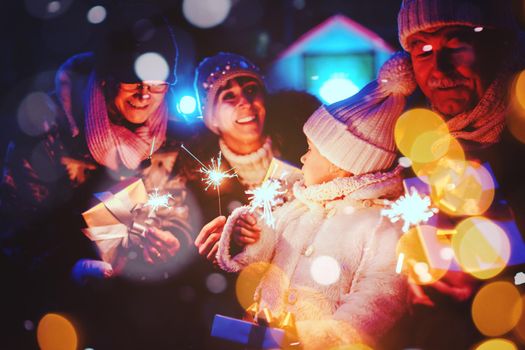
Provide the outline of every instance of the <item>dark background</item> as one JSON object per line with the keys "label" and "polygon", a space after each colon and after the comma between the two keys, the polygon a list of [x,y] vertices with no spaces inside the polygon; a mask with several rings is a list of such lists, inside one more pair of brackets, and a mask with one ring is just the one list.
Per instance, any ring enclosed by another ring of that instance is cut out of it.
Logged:
{"label": "dark background", "polygon": [[[200,60],[219,51],[228,51],[245,55],[264,69],[280,52],[306,32],[334,14],[341,13],[360,23],[378,34],[394,47],[398,47],[396,17],[400,2],[395,0],[232,0],[232,7],[228,16],[222,24],[209,29],[199,29],[186,20],[182,12],[182,0],[157,0],[153,1],[124,1],[128,3],[146,3],[158,6],[175,28],[180,51],[178,72],[180,89],[191,87],[195,67]],[[2,161],[7,143],[17,127],[16,116],[19,104],[28,93],[39,91],[46,92],[52,90],[55,71],[67,58],[74,54],[91,50],[94,46],[101,24],[90,24],[85,15],[95,5],[110,6],[116,2],[104,0],[60,0],[61,9],[51,16],[45,9],[52,0],[12,0],[3,2],[0,6],[0,116],[2,123],[0,130],[0,157]]]}

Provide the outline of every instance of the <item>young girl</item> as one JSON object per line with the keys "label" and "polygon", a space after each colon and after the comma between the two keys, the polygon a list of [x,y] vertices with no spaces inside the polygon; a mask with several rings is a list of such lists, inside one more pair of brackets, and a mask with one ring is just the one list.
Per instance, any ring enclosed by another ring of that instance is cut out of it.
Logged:
{"label": "young girl", "polygon": [[[247,206],[236,209],[226,223],[219,243],[218,262],[224,270],[236,272],[255,262],[267,262],[269,265],[254,295],[260,311],[267,308],[275,318],[290,311],[295,317],[298,337],[303,349],[328,349],[334,346],[362,343],[373,346],[403,313],[406,287],[403,277],[395,273],[396,258],[395,250],[400,231],[379,213],[385,198],[394,199],[403,191],[399,169],[390,170],[396,158],[396,152],[393,132],[395,121],[403,110],[405,98],[415,88],[408,78],[411,74],[404,56],[396,55],[384,65],[377,81],[371,83],[355,96],[330,106],[322,106],[308,120],[302,129],[308,138],[309,150],[302,157],[304,180],[296,183],[293,190],[296,199],[275,210],[276,225],[274,230],[261,222],[254,226],[254,217],[247,213]],[[235,245],[244,245],[240,253],[232,256],[232,251],[239,251]]]}

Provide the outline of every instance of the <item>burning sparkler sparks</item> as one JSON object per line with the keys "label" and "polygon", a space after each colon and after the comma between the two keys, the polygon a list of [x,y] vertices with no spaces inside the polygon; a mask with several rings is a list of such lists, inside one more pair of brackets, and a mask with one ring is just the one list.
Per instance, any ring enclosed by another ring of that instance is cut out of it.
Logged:
{"label": "burning sparkler sparks", "polygon": [[153,193],[148,194],[149,199],[148,200],[144,206],[148,206],[152,209],[150,209],[150,213],[152,213],[156,212],[158,208],[162,207],[170,209],[171,207],[169,204],[169,199],[174,199],[172,195],[169,193],[162,195],[160,195],[157,188],[155,188]]}
{"label": "burning sparkler sparks", "polygon": [[261,208],[263,210],[261,216],[266,223],[271,227],[274,228],[275,224],[275,219],[272,212],[272,208],[276,205],[280,203],[279,196],[287,192],[281,190],[281,184],[279,180],[271,178],[263,182],[261,186],[252,190],[246,191],[246,194],[252,195],[249,198],[251,202],[250,207],[251,205],[250,212],[254,212],[257,208]]}
{"label": "burning sparkler sparks", "polygon": [[219,214],[222,215],[221,209],[220,196],[220,185],[224,179],[229,178],[237,177],[237,175],[234,171],[234,167],[226,171],[222,171],[221,168],[222,153],[219,152],[217,159],[213,158],[211,160],[211,166],[207,166],[203,163],[191,152],[183,145],[180,146],[202,166],[199,171],[204,174],[203,180],[206,185],[205,190],[208,190],[212,185],[217,191],[219,203]]}
{"label": "burning sparkler sparks", "polygon": [[400,220],[405,221],[402,228],[403,232],[407,232],[411,226],[427,222],[434,214],[438,212],[438,209],[431,207],[431,202],[429,197],[424,195],[420,195],[414,187],[411,186],[410,193],[400,197],[399,199],[392,203],[388,209],[383,209],[381,212],[382,215],[387,217],[394,223]]}

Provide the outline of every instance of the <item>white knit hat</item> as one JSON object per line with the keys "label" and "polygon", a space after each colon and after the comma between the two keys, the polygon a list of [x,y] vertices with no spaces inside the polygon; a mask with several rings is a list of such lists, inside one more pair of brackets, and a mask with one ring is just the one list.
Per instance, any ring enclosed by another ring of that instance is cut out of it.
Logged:
{"label": "white knit hat", "polygon": [[373,172],[390,168],[397,156],[394,135],[395,120],[403,113],[407,97],[414,91],[416,84],[408,55],[402,51],[393,55],[381,68],[378,79],[370,83],[355,95],[347,99],[328,106],[322,106],[312,114],[303,127],[303,131],[324,157],[337,166],[356,175]]}
{"label": "white knit hat", "polygon": [[407,38],[411,35],[421,31],[426,31],[441,27],[459,25],[471,27],[483,27],[504,30],[514,33],[517,31],[517,24],[513,15],[510,0],[403,0],[398,16],[398,26],[399,40],[402,47],[408,51]]}

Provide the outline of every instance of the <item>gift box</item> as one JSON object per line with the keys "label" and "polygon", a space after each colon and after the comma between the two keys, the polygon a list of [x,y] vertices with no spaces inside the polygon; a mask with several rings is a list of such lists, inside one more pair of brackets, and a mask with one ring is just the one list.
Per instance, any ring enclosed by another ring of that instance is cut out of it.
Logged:
{"label": "gift box", "polygon": [[[454,252],[451,241],[453,236],[456,232],[455,229],[447,229],[440,226],[440,221],[446,221],[446,215],[439,213],[429,219],[426,225],[417,227],[417,233],[425,254],[428,263],[431,268],[444,270],[461,271],[462,269],[455,256],[450,257],[443,254],[443,252]],[[495,212],[502,208],[491,208],[485,215],[504,232],[510,245],[509,259],[506,263],[507,266],[519,265],[525,262],[525,243],[512,216],[508,216],[495,215],[495,217],[491,217],[491,212]],[[405,191],[411,188],[415,188],[418,193],[430,195],[430,189],[427,183],[416,177],[410,178],[404,180]],[[479,259],[479,271],[499,268],[503,261],[489,261],[485,264],[481,255]],[[483,234],[487,244],[493,246],[496,251],[501,243],[496,235]],[[494,189],[499,188],[488,162],[483,165],[488,171],[492,177]],[[507,206],[506,202],[496,196],[493,202],[498,206]],[[477,269],[472,269],[471,273],[478,271]]]}
{"label": "gift box", "polygon": [[262,326],[254,323],[225,316],[219,315],[215,315],[211,332],[211,336],[251,347],[257,349],[279,349],[284,347],[285,343],[285,331],[282,329]]}
{"label": "gift box", "polygon": [[146,228],[136,220],[138,211],[148,199],[148,195],[144,185],[141,179],[131,178],[118,184],[107,191],[93,194],[97,203],[82,214],[87,227],[82,230],[85,235],[96,244],[102,259],[106,262],[113,264],[116,259],[119,246],[127,246],[130,238],[130,233],[134,233],[138,236],[143,235]]}

